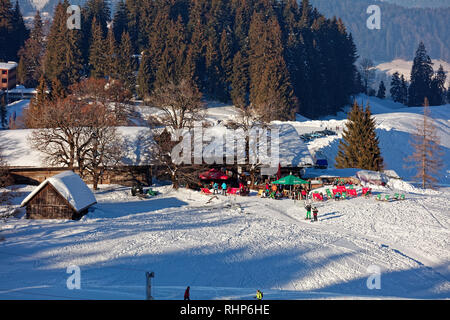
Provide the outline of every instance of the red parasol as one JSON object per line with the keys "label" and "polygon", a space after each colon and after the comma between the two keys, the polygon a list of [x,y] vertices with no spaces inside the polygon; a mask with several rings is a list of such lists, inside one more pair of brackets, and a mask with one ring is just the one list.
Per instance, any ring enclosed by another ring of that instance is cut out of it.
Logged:
{"label": "red parasol", "polygon": [[208,171],[204,172],[199,175],[200,179],[207,180],[227,180],[229,177],[220,171],[216,169],[211,169]]}

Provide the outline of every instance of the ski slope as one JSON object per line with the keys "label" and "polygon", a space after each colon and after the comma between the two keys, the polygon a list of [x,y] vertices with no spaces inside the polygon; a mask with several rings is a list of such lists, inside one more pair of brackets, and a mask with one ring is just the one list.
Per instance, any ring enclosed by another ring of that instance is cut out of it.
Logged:
{"label": "ski slope", "polygon": [[[154,271],[153,296],[157,299],[182,299],[185,287],[191,286],[191,299],[253,299],[256,289],[262,289],[265,299],[446,299],[450,298],[450,205],[450,105],[431,108],[443,149],[443,165],[439,179],[441,187],[438,191],[422,190],[409,183],[414,175],[413,170],[404,167],[403,158],[412,152],[409,142],[415,121],[420,119],[422,107],[408,108],[388,100],[358,96],[358,102],[369,102],[376,121],[381,150],[387,169],[395,171],[403,180],[391,179],[387,188],[374,187],[375,194],[406,193],[406,201],[380,202],[373,199],[356,199],[318,203],[319,221],[314,223],[304,220],[305,212],[302,201],[261,199],[253,195],[249,197],[219,196],[214,199],[190,190],[172,190],[170,186],[156,187],[162,194],[147,201],[132,197],[129,188],[116,185],[102,186],[95,194],[97,203],[81,221],[49,220],[25,220],[24,209],[18,209],[21,202],[35,189],[31,186],[16,186],[9,190],[14,196],[12,206],[0,206],[0,217],[15,211],[17,216],[0,220],[0,299],[145,299],[145,271]],[[287,128],[282,138],[296,140],[303,134],[326,129],[336,130],[337,134],[309,141],[306,146],[312,156],[319,152],[326,156],[332,168],[346,118],[345,112],[318,120],[310,120],[299,115],[296,121],[275,123]],[[42,161],[41,156],[29,147],[29,130],[2,130],[0,134],[6,160],[13,166],[30,166]],[[149,134],[148,129],[141,127],[119,127],[120,131],[127,142],[127,162],[137,164],[147,160],[145,142]],[[237,110],[229,105],[210,103],[206,116],[218,129],[223,121],[236,116]],[[81,290],[67,290],[66,282],[70,275],[66,271],[70,265],[79,265],[81,272]],[[371,265],[381,270],[381,289],[368,290],[367,282]],[[150,111],[142,108],[142,115]]]}
{"label": "ski slope", "polygon": [[[1,224],[0,258],[0,299],[145,299],[145,271],[155,271],[152,294],[157,299],[182,299],[185,287],[191,285],[191,299],[252,299],[257,289],[262,289],[265,299],[321,299],[450,298],[449,209],[450,189],[426,195],[408,194],[407,200],[388,203],[359,198],[339,202],[331,201],[319,204],[319,221],[314,223],[304,220],[304,210],[302,201],[264,199],[254,196],[247,197],[219,196],[209,201],[210,197],[197,192],[183,189],[175,191],[168,186],[156,188],[162,195],[144,201],[131,196],[129,188],[118,186],[103,186],[95,193],[98,203],[81,221],[31,220],[12,218]],[[66,282],[70,275],[66,273],[67,266],[78,265],[81,271],[81,290],[67,290]],[[379,266],[381,273],[381,289],[368,290],[366,283],[370,274],[368,267]],[[18,204],[33,188],[23,186],[15,192],[14,204]]]}

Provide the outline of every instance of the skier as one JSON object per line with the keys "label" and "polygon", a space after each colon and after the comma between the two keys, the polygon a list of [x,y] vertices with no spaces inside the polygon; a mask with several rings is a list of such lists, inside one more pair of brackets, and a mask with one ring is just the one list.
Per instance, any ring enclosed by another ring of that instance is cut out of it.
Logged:
{"label": "skier", "polygon": [[226,196],[227,186],[227,185],[224,181],[222,184],[222,194]]}
{"label": "skier", "polygon": [[219,186],[217,182],[215,182],[213,186],[213,194],[219,193],[219,189],[218,191]]}
{"label": "skier", "polygon": [[313,213],[314,221],[319,221],[317,219],[318,211],[317,207],[314,207],[313,209]]}
{"label": "skier", "polygon": [[307,211],[306,215],[306,219],[311,219],[311,207],[312,207],[310,203],[307,203],[305,207],[306,211]]}
{"label": "skier", "polygon": [[185,291],[184,296],[184,300],[190,300],[190,286],[188,286]]}
{"label": "skier", "polygon": [[263,293],[258,289],[256,293],[256,297],[255,298],[259,300],[262,300],[263,296]]}

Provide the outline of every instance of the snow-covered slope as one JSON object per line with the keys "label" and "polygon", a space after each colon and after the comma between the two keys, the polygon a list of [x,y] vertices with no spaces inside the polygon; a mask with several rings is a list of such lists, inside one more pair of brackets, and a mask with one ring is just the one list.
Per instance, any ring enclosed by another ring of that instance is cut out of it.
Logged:
{"label": "snow-covered slope", "polygon": [[[413,63],[413,61],[408,61],[401,59],[396,59],[390,62],[381,63],[375,67],[378,71],[384,72],[391,77],[397,71],[400,75],[404,75],[405,79],[409,82]],[[437,60],[433,59],[432,62],[434,63],[433,67],[434,71],[438,71],[439,65],[443,66],[445,72],[448,74],[450,73],[450,63],[442,60]]]}
{"label": "snow-covered slope", "polygon": [[[303,203],[287,199],[283,200],[261,199],[253,194],[249,197],[220,196],[216,199],[188,190],[175,191],[169,187],[156,187],[162,194],[149,200],[140,200],[131,196],[129,188],[117,186],[103,186],[95,195],[98,202],[81,221],[31,220],[11,218],[0,224],[0,236],[4,238],[0,243],[0,299],[145,299],[145,271],[155,271],[151,294],[157,299],[182,299],[184,290],[189,284],[192,299],[252,299],[257,289],[262,289],[265,299],[432,298],[450,298],[449,241],[450,214],[448,208],[450,190],[428,195],[407,194],[407,200],[392,202],[380,202],[373,199],[358,198],[345,201],[318,203],[319,220],[316,224],[305,221]],[[72,265],[80,266],[81,290],[68,290],[65,283],[71,274],[65,272]],[[366,286],[373,266],[379,268],[381,275],[381,290],[371,290]],[[33,188],[21,187],[15,191],[14,205],[18,204]],[[374,192],[391,192],[387,189],[378,189]]]}

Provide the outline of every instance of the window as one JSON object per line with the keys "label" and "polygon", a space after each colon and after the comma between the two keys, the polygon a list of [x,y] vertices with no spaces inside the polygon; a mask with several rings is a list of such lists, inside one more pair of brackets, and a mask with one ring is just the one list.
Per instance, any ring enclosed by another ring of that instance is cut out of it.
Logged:
{"label": "window", "polygon": [[5,74],[3,75],[7,74],[7,70],[2,70],[2,74]]}
{"label": "window", "polygon": [[3,78],[2,81],[2,83],[7,83],[7,79],[5,78]]}

